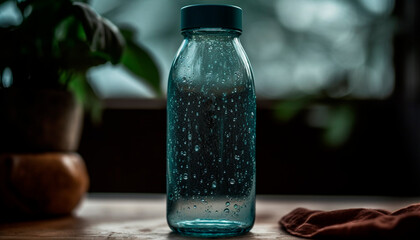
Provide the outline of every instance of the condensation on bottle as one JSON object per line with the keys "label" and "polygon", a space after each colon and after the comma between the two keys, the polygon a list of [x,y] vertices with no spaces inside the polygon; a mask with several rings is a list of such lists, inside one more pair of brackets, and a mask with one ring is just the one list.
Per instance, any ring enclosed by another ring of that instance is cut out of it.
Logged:
{"label": "condensation on bottle", "polygon": [[242,234],[250,231],[254,223],[255,213],[256,163],[255,155],[256,125],[256,98],[252,70],[248,59],[239,39],[242,32],[242,11],[239,7],[230,5],[190,5],[181,9],[181,31],[184,39],[173,62],[168,80],[167,105],[167,223],[173,231],[188,235],[207,236],[229,236]]}

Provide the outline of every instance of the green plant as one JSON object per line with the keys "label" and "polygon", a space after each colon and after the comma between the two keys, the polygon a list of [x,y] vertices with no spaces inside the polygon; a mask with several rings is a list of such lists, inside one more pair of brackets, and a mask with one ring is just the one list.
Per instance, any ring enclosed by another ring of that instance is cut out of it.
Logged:
{"label": "green plant", "polygon": [[[114,64],[123,64],[130,71],[149,84],[160,96],[159,73],[155,63],[147,52],[133,40],[133,31],[128,28],[120,29],[112,23],[99,15],[85,1],[63,0],[0,0],[0,11],[4,2],[14,2],[23,18],[19,25],[0,26],[0,89],[9,88],[44,89],[67,89],[73,91],[78,98],[82,101],[87,108],[91,107],[95,99],[92,89],[88,83],[86,73],[91,67],[110,62]],[[5,70],[12,72],[13,80],[12,86],[6,86],[1,78]]]}

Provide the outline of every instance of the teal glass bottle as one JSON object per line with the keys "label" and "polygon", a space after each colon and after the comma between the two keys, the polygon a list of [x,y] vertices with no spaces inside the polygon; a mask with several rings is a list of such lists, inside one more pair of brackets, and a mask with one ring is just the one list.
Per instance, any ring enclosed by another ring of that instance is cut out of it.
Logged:
{"label": "teal glass bottle", "polygon": [[256,126],[256,98],[252,70],[248,59],[239,39],[242,30],[242,11],[239,7],[228,5],[192,5],[181,8],[181,31],[184,39],[173,62],[168,80],[167,109],[167,223],[173,231],[188,235],[211,236],[231,236],[248,232],[254,224],[255,214],[256,163],[255,154]]}

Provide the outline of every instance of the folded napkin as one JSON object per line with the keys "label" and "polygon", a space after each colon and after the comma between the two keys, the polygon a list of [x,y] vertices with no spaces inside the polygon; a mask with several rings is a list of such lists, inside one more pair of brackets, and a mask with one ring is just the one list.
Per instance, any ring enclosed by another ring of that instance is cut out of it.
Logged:
{"label": "folded napkin", "polygon": [[286,231],[295,236],[322,239],[320,238],[337,239],[359,239],[363,238],[376,239],[400,239],[407,237],[410,239],[420,239],[420,203],[416,203],[400,209],[394,212],[378,209],[369,209],[361,208],[326,211],[311,210],[303,208],[297,208],[281,218],[279,223]]}

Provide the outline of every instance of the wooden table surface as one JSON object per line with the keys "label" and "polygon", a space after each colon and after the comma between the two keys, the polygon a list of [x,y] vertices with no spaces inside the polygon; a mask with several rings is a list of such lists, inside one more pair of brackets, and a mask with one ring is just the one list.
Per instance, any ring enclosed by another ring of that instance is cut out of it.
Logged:
{"label": "wooden table surface", "polygon": [[[191,239],[196,239],[191,237],[184,237],[171,232],[166,223],[165,212],[165,196],[161,194],[154,195],[148,194],[132,194],[128,195],[114,194],[89,194],[74,212],[73,216],[34,221],[7,223],[0,223],[0,239]],[[382,208],[392,211],[412,203],[420,202],[420,198],[408,198],[333,196],[257,196],[257,215],[256,222],[251,232],[241,236],[228,238],[232,239],[280,239],[284,240],[301,239],[288,234],[279,228],[278,221],[281,217],[297,207],[304,207],[312,209],[330,210],[346,208],[362,207],[367,208]]]}

